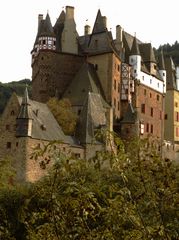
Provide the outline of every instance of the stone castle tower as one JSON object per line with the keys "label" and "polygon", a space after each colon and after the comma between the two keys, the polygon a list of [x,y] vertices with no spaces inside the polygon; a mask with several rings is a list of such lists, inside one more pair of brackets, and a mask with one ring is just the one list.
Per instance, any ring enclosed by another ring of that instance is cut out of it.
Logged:
{"label": "stone castle tower", "polygon": [[53,97],[58,92],[59,97],[61,97],[64,91],[75,75],[79,70],[84,60],[84,58],[80,53],[77,39],[78,35],[76,29],[76,25],[74,19],[74,8],[67,6],[66,8],[66,12],[62,11],[54,26],[52,26],[48,12],[45,19],[43,19],[43,15],[39,15],[38,20],[38,30],[36,38],[32,52],[32,94],[33,99],[38,101],[45,102],[47,101],[49,97]]}

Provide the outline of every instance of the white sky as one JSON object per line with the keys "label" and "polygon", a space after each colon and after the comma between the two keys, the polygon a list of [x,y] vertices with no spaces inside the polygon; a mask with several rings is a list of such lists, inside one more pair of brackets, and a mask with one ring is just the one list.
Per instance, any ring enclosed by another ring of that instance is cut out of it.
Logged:
{"label": "white sky", "polygon": [[102,15],[107,16],[108,29],[112,28],[113,35],[115,38],[115,29],[116,25],[121,25],[124,29],[126,31],[132,34],[136,33],[137,37],[144,42],[151,42],[154,47],[157,47],[161,44],[168,43],[173,44],[177,39],[179,42],[179,29],[178,25],[179,13],[179,0],[172,0],[168,1],[162,0],[92,0],[87,1],[83,0],[10,0],[0,1],[0,27],[1,31],[0,44],[0,55],[1,59],[0,78],[0,82],[4,82],[17,81],[26,78],[31,78],[31,57],[30,52],[32,49],[37,31],[37,22],[38,14],[44,14],[45,17],[48,10],[53,26],[63,7],[68,6],[75,6],[75,18],[78,34],[83,35],[83,29],[87,19],[89,25],[93,26],[98,9],[100,8]]}

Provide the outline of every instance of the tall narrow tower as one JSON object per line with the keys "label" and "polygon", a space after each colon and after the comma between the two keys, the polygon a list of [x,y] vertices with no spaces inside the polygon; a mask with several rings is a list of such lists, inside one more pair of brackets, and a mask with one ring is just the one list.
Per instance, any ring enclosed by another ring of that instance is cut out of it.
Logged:
{"label": "tall narrow tower", "polygon": [[132,67],[132,75],[134,78],[135,79],[140,80],[141,76],[141,56],[138,45],[136,37],[135,36],[133,42],[132,46],[131,51],[129,58],[129,63]]}
{"label": "tall narrow tower", "polygon": [[32,130],[32,119],[29,108],[30,104],[29,100],[27,87],[26,87],[20,108],[20,111],[16,121],[17,125],[16,134],[17,137],[24,137],[31,136]]}

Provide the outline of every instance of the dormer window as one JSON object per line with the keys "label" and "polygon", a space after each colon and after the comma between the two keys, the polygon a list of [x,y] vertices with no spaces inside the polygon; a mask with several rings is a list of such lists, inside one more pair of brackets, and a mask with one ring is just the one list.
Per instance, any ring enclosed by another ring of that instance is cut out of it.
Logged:
{"label": "dormer window", "polygon": [[42,123],[41,128],[44,132],[46,130],[46,126],[43,124]]}

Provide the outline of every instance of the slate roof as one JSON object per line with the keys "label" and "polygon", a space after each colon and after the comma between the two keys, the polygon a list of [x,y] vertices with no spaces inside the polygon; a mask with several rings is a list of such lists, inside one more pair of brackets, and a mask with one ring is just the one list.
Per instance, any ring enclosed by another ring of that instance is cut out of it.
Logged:
{"label": "slate roof", "polygon": [[100,128],[106,126],[106,121],[105,110],[103,107],[102,100],[100,94],[94,93],[89,92],[86,99],[83,109],[81,113],[77,127],[76,134],[77,137],[82,144],[89,144],[93,143],[100,144],[99,142],[95,141],[95,130]]}
{"label": "slate roof", "polygon": [[[95,93],[100,94],[103,96],[104,96],[100,82],[95,69],[94,65],[89,63],[85,62],[82,66],[79,71],[74,78],[71,83],[68,87],[63,96],[64,97],[68,98],[71,101],[72,105],[81,106],[83,106],[89,91]],[[107,102],[106,104],[104,98],[103,100],[103,104],[107,106]]]}
{"label": "slate roof", "polygon": [[39,24],[39,26],[35,42],[35,45],[38,41],[38,38],[44,36],[54,37],[55,36],[53,28],[51,22],[49,14],[47,12],[46,18],[42,20],[41,21]]}
{"label": "slate roof", "polygon": [[161,51],[158,58],[158,64],[159,70],[165,70],[165,65],[164,58],[163,51]]}
{"label": "slate roof", "polygon": [[108,31],[108,30],[104,21],[104,19],[105,17],[101,15],[101,11],[99,9],[97,15],[93,28],[93,29],[91,34],[79,37],[79,43],[83,52],[88,54],[89,55],[94,55],[112,52],[114,52],[119,55],[120,54],[116,48],[114,43],[111,31]]}
{"label": "slate roof", "polygon": [[151,43],[141,43],[143,44],[139,44],[139,48],[142,58],[144,62],[151,62],[156,63],[156,60],[153,48],[152,47]]}
{"label": "slate roof", "polygon": [[[46,104],[35,101],[29,99],[28,96],[27,87],[26,89],[23,98],[18,97],[18,101],[20,102],[20,112],[17,118],[17,119],[21,119],[21,124],[23,119],[25,120],[30,119],[32,120],[32,129],[31,138],[45,140],[52,141],[56,140],[60,140],[66,143],[69,143],[69,139],[72,144],[73,140],[68,136],[68,138],[63,132],[50,110]],[[18,126],[18,132],[20,132],[21,130],[21,126]],[[23,131],[23,125],[22,127],[22,131]]]}
{"label": "slate roof", "polygon": [[121,122],[122,123],[133,123],[133,124],[137,121],[137,117],[136,113],[133,108],[132,104],[129,102],[128,105],[127,109],[123,118]]}
{"label": "slate roof", "polygon": [[99,9],[98,11],[95,22],[92,32],[92,34],[104,32],[106,31],[106,27],[104,23],[104,20],[101,14],[101,12]]}
{"label": "slate roof", "polygon": [[139,49],[138,43],[136,37],[134,37],[132,46],[131,50],[130,55],[141,55]]}
{"label": "slate roof", "polygon": [[54,30],[55,35],[56,33],[56,49],[60,51],[62,49],[61,42],[62,33],[64,28],[65,17],[66,15],[64,11],[62,11],[55,24],[53,28]]}
{"label": "slate roof", "polygon": [[18,117],[20,119],[27,119],[31,118],[29,108],[29,99],[27,87],[26,88],[24,92],[24,95],[22,99],[22,102],[20,106],[20,111]]}
{"label": "slate roof", "polygon": [[167,72],[166,76],[166,80],[167,82],[166,86],[167,90],[171,90],[175,89],[176,91],[177,87],[176,85],[175,70],[175,66],[171,57],[165,57],[164,61],[165,59],[166,74]]}

